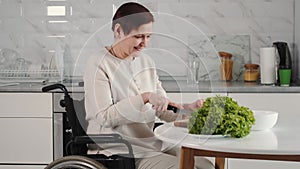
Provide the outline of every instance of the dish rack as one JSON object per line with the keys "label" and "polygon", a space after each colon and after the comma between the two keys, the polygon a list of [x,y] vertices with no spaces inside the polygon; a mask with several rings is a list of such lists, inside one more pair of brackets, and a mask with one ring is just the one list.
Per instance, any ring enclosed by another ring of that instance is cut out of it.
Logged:
{"label": "dish rack", "polygon": [[0,70],[0,81],[8,81],[13,82],[11,81],[22,82],[34,82],[53,81],[59,81],[61,78],[61,76],[58,70],[54,69],[47,69],[43,70]]}

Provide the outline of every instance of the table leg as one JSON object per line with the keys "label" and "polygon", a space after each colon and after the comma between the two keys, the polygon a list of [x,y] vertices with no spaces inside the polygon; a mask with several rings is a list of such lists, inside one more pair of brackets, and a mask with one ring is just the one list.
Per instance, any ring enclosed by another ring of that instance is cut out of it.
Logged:
{"label": "table leg", "polygon": [[194,153],[193,149],[185,147],[182,147],[181,150],[180,166],[180,169],[193,169],[194,167]]}
{"label": "table leg", "polygon": [[215,157],[215,169],[224,169],[225,167],[224,168],[225,164],[225,158],[219,157]]}

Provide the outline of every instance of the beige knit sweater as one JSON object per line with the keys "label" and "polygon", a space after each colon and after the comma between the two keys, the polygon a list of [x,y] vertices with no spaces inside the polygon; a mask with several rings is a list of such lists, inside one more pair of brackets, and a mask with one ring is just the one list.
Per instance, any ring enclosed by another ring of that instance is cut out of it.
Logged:
{"label": "beige knit sweater", "polygon": [[142,53],[138,56],[134,57],[129,57],[125,59],[120,59],[112,55],[105,49],[103,49],[88,59],[84,76],[85,101],[85,105],[87,113],[87,119],[89,123],[87,131],[88,134],[94,134],[110,132],[118,132],[126,137],[147,138],[153,139],[154,135],[153,134],[152,129],[156,116],[162,120],[167,121],[175,121],[177,114],[170,112],[155,112],[149,103],[145,104],[144,103],[141,97],[141,93],[146,92],[152,92],[159,93],[166,96],[166,92],[162,87],[157,75],[155,65],[150,57]]}

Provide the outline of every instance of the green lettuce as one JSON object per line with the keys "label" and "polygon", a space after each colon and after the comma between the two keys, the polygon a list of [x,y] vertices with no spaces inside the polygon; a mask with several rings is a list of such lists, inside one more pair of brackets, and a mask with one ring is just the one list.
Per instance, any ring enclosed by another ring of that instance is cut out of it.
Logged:
{"label": "green lettuce", "polygon": [[227,96],[221,96],[217,95],[219,96],[211,97],[207,98],[204,103],[203,106],[191,114],[191,118],[189,119],[188,126],[189,132],[190,134],[221,135],[230,135],[231,137],[240,138],[247,136],[250,132],[252,127],[255,122],[254,113],[248,108],[243,106],[239,106],[238,103],[231,98]]}

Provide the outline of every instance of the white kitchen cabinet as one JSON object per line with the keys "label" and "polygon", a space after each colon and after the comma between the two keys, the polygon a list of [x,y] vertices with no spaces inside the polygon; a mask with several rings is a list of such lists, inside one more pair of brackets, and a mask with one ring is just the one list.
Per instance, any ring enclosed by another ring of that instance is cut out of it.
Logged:
{"label": "white kitchen cabinet", "polygon": [[[293,114],[299,113],[300,107],[300,93],[229,93],[228,95],[233,98],[237,101],[239,105],[242,105],[250,108],[253,110],[270,110],[279,112],[278,123],[289,120],[286,116],[293,117]],[[235,159],[228,159],[228,169],[254,169],[252,168],[259,169],[277,169],[281,168],[296,169],[300,169],[300,163],[294,162],[273,161],[261,160],[257,160]],[[277,128],[275,124],[274,129]],[[294,125],[299,125],[298,123]],[[298,132],[294,134],[299,134]]]}
{"label": "white kitchen cabinet", "polygon": [[39,166],[33,165],[0,165],[0,169],[43,169],[47,166],[46,165],[42,166],[44,165],[37,165]]}
{"label": "white kitchen cabinet", "polygon": [[[7,93],[0,93],[0,133],[1,137],[0,146],[0,168],[12,168],[16,169],[35,168],[42,168],[49,163],[53,161],[53,135],[52,102],[52,93],[17,93],[9,92]],[[8,164],[10,165],[3,165]]]}

